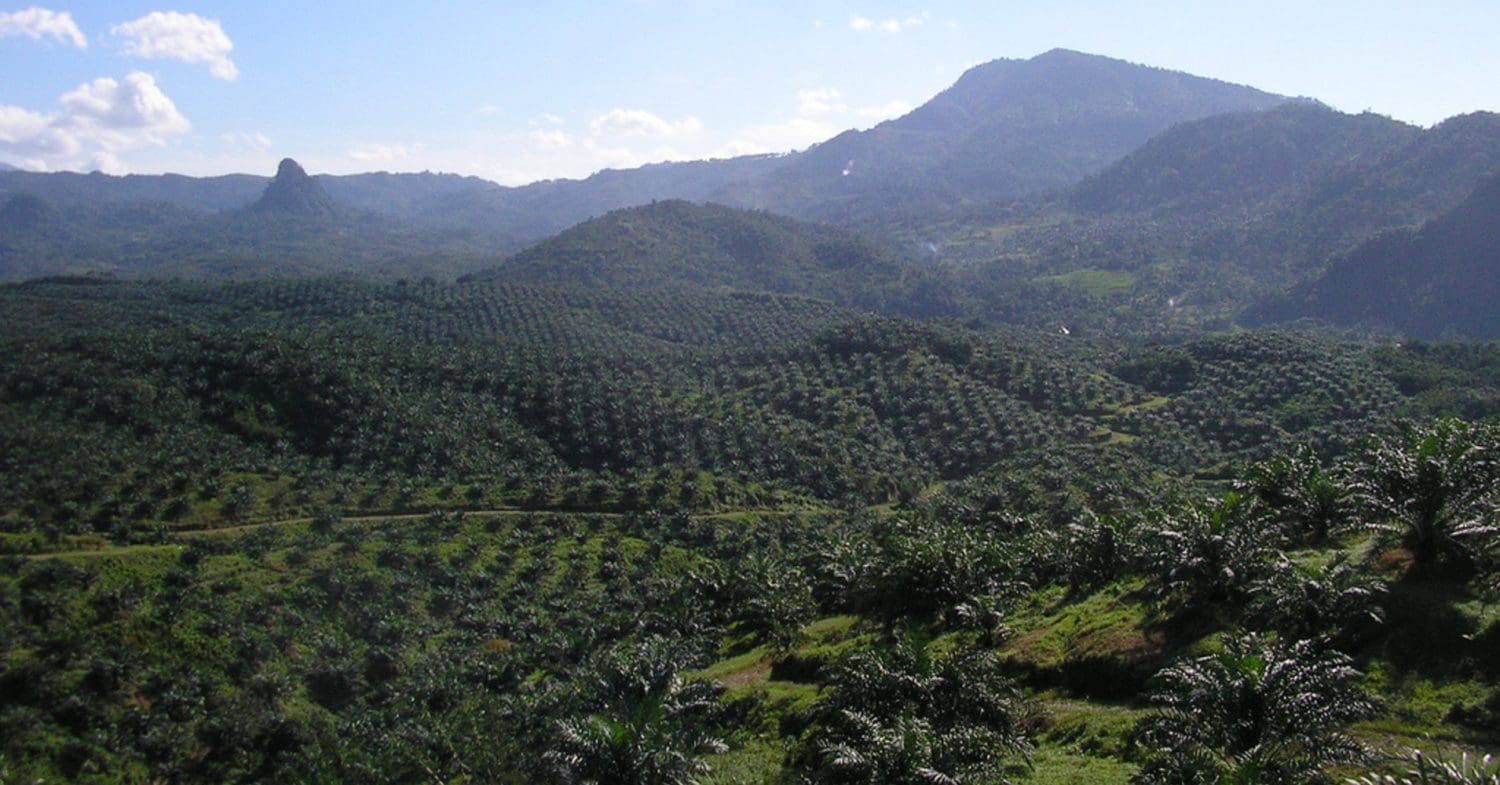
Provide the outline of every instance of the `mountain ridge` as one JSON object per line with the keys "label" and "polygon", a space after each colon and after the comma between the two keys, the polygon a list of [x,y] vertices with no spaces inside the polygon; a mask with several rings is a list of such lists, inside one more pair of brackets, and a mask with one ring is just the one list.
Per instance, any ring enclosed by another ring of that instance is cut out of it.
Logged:
{"label": "mountain ridge", "polygon": [[[907,114],[864,131],[847,131],[808,150],[761,179],[714,195],[727,204],[776,210],[806,219],[859,224],[861,215],[879,220],[896,212],[951,209],[961,204],[999,200],[1065,186],[1103,167],[1175,123],[1229,111],[1266,108],[1289,99],[1247,87],[1069,50],[1056,49],[1029,59],[1000,59],[968,69],[954,84]],[[891,200],[892,189],[902,189],[903,199]]]}
{"label": "mountain ridge", "polygon": [[[512,188],[456,175],[370,173],[317,179],[339,204],[395,216],[431,228],[463,228],[506,239],[516,248],[613,209],[675,198],[773,210],[806,220],[860,223],[856,210],[889,211],[889,188],[903,189],[907,211],[941,209],[967,202],[1062,186],[1112,161],[1172,123],[1222,111],[1267,106],[1287,99],[1248,87],[1069,50],[1053,50],[1029,59],[996,60],[967,70],[953,85],[906,115],[862,131],[849,130],[800,152],[699,161],[662,162],[626,170],[603,170],[581,180],[549,180]],[[111,177],[95,174],[69,176],[47,184],[40,194],[59,203],[71,200],[165,201],[194,210],[229,211],[255,202],[267,181],[242,174],[196,179],[175,175]],[[0,173],[0,194],[42,187],[34,173]],[[1132,120],[1139,121],[1121,136],[1107,132],[1105,118]],[[391,181],[425,189],[422,199],[395,194]],[[1039,146],[1024,137],[1040,129],[1056,140]],[[1114,107],[1104,113],[1081,110],[1080,100]],[[910,159],[937,157],[932,166],[911,166]],[[1134,91],[1125,100],[1109,94],[1125,87]],[[1038,113],[1036,122],[1022,124],[1017,118]],[[934,180],[952,181],[954,187],[935,187]]]}

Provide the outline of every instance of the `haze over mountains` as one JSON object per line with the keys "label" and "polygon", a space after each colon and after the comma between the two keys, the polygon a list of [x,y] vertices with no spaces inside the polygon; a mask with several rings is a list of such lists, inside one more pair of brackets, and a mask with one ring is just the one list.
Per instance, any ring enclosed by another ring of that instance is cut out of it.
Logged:
{"label": "haze over mountains", "polygon": [[[1413,226],[1454,209],[1485,175],[1500,169],[1500,117],[1485,113],[1456,117],[1425,131],[1375,114],[1345,115],[1312,101],[1075,52],[1055,50],[1027,60],[999,60],[972,68],[948,89],[905,116],[791,154],[663,164],[510,188],[471,177],[425,173],[309,177],[291,160],[273,177],[108,176],[0,171],[0,277],[92,272],[128,275],[246,276],[319,274],[451,277],[488,269],[482,277],[611,286],[705,286],[802,294],[896,314],[943,315],[1041,326],[1151,333],[1227,325],[1243,310],[1295,286],[1311,287],[1335,257],[1347,268],[1351,250],[1383,231]],[[735,210],[733,206],[843,225],[866,237]],[[505,261],[506,256],[595,216],[600,218]],[[1461,334],[1493,329],[1467,323],[1432,326]],[[1333,306],[1297,316],[1336,322]],[[1330,282],[1316,302],[1326,304],[1339,288]],[[722,203],[712,209],[655,200]]]}

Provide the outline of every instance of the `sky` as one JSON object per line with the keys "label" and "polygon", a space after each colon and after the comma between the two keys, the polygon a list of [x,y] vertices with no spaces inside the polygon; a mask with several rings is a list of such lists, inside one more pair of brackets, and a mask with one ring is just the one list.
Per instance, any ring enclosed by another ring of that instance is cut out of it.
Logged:
{"label": "sky", "polygon": [[803,149],[849,128],[865,128],[904,113],[949,86],[969,67],[999,58],[1027,58],[1059,46],[1316,99],[1346,112],[1371,111],[1425,127],[1458,113],[1500,109],[1500,0],[1253,2],[1056,0],[783,2],[779,0],[555,0],[380,2],[342,0],[179,3],[63,0],[19,6],[0,1],[0,162],[25,169],[209,175],[242,172],[270,175],[281,158],[294,157],[313,173],[426,170],[473,175],[509,185],[651,163]]}

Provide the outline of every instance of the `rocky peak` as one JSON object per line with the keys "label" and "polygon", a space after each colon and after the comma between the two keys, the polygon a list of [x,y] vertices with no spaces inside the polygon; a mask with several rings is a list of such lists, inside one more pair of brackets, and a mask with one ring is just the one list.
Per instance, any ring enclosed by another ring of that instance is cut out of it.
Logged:
{"label": "rocky peak", "polygon": [[276,175],[268,185],[262,195],[251,207],[252,212],[304,218],[321,219],[331,218],[338,212],[337,207],[318,182],[308,174],[295,160],[288,158],[281,161]]}

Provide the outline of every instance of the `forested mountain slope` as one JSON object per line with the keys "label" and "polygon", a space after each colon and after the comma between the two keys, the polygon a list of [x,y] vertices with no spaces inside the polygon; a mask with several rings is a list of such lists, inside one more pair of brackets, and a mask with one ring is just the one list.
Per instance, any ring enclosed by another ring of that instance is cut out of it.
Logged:
{"label": "forested mountain slope", "polygon": [[999,60],[971,68],[951,87],[907,115],[864,131],[849,131],[812,148],[758,180],[727,188],[715,197],[729,203],[768,209],[810,219],[869,226],[893,215],[923,214],[1065,186],[1108,165],[1174,124],[1216,114],[1270,107],[1286,99],[1249,88],[1066,50],[1054,50],[1027,60]]}
{"label": "forested mountain slope", "polygon": [[1421,130],[1374,114],[1347,115],[1316,103],[1296,102],[1257,112],[1229,113],[1180,124],[1156,136],[1123,159],[1065,192],[1068,206],[1088,214],[1143,212],[1174,219],[1216,211],[1234,214],[1265,208],[1268,202],[1302,192],[1335,171],[1367,162],[1420,135]]}
{"label": "forested mountain slope", "polygon": [[496,268],[473,277],[516,282],[577,285],[606,290],[636,290],[669,287],[720,288],[804,295],[869,310],[924,316],[957,315],[953,292],[938,275],[914,265],[888,246],[846,230],[802,222],[769,213],[678,201],[668,201],[615,211],[575,227],[518,254]]}
{"label": "forested mountain slope", "polygon": [[928,244],[930,258],[960,282],[969,314],[1001,321],[1122,333],[1187,332],[1228,326],[1239,313],[1260,299],[1321,276],[1331,258],[1386,230],[1409,226],[1455,207],[1485,173],[1500,169],[1500,128],[1487,113],[1455,118],[1423,131],[1372,115],[1350,116],[1311,104],[1289,104],[1265,111],[1223,115],[1173,127],[1118,163],[1062,193],[953,214],[948,222],[910,223],[899,231],[911,245]]}
{"label": "forested mountain slope", "polygon": [[1333,262],[1323,276],[1250,309],[1244,320],[1252,325],[1306,318],[1341,325],[1393,331],[1420,338],[1461,337],[1485,339],[1500,338],[1500,204],[1500,171],[1486,180],[1456,208],[1416,229],[1396,230],[1369,241]]}

